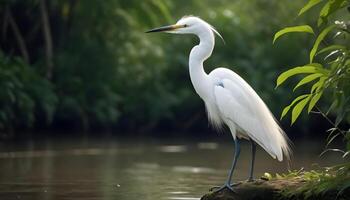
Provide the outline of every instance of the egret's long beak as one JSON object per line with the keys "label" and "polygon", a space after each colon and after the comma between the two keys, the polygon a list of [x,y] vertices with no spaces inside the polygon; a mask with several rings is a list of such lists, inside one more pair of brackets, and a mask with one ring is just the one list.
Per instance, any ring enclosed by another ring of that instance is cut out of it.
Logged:
{"label": "egret's long beak", "polygon": [[145,32],[146,33],[159,32],[170,31],[185,27],[185,25],[175,25],[177,24],[173,25],[165,26],[153,29],[150,30]]}

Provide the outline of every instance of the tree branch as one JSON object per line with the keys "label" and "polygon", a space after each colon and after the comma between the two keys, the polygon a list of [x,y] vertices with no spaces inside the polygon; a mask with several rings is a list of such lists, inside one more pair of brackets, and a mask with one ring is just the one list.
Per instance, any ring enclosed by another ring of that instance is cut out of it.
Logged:
{"label": "tree branch", "polygon": [[46,76],[49,80],[50,79],[52,78],[53,64],[53,47],[51,34],[50,25],[47,9],[46,2],[46,0],[40,0],[40,10],[42,18],[43,27],[43,31],[45,43],[45,47],[46,65],[47,67]]}
{"label": "tree branch", "polygon": [[8,8],[7,6],[4,12],[4,16],[2,30],[2,39],[5,40],[6,40],[6,35],[8,27],[8,14],[7,10]]}
{"label": "tree branch", "polygon": [[7,17],[9,21],[9,25],[10,25],[14,33],[15,38],[17,41],[19,48],[20,51],[22,55],[25,62],[28,63],[29,63],[29,56],[25,42],[16,23],[11,11],[9,7],[6,8]]}
{"label": "tree branch", "polygon": [[320,107],[319,109],[316,105],[315,107],[318,111],[318,114],[321,114],[332,126],[336,129],[344,136],[346,135],[344,134],[346,134],[344,130],[341,129],[330,119],[328,117],[325,113],[320,110]]}

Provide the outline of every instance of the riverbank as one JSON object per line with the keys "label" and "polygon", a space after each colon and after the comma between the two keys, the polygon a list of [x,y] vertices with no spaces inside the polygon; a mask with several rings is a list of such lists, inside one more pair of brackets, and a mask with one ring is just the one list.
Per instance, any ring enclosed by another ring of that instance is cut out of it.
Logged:
{"label": "riverbank", "polygon": [[266,199],[273,200],[333,200],[350,200],[350,163],[320,170],[303,171],[305,170],[292,171],[287,174],[271,176],[271,175],[267,173],[261,178],[252,182],[243,182],[234,187],[234,193],[227,188],[217,192],[212,192],[203,196],[200,200],[262,200]]}

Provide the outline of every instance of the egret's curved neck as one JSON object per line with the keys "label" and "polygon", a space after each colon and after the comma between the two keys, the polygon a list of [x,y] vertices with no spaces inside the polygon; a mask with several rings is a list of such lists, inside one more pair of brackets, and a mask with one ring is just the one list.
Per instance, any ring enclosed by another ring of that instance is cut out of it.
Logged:
{"label": "egret's curved neck", "polygon": [[208,92],[210,81],[208,77],[208,75],[204,70],[203,66],[203,62],[208,58],[209,58],[214,48],[215,42],[215,38],[213,33],[210,29],[209,27],[204,27],[207,29],[205,29],[198,34],[199,40],[200,38],[200,43],[194,47],[192,48],[189,59],[189,68],[191,81],[195,89],[198,94],[202,99],[206,97]]}

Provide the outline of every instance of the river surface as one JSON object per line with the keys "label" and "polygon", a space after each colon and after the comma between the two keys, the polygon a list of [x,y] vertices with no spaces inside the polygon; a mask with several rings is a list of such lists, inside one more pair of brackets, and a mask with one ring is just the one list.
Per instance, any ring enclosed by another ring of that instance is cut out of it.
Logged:
{"label": "river surface", "polygon": [[[27,140],[12,142],[0,142],[0,200],[69,200],[73,199],[84,200],[197,200],[213,186],[222,185],[227,175],[233,156],[233,142],[214,139],[200,139],[182,140],[168,139],[164,140],[139,138],[133,139],[120,139],[116,138],[94,139],[90,138],[80,139],[62,139],[39,140]],[[312,163],[318,163],[322,166],[333,165],[342,161],[341,156],[335,153],[330,153],[320,158],[319,154],[322,150],[324,143],[313,140],[294,141],[294,156],[291,164],[293,169],[316,167]],[[265,172],[282,173],[287,171],[287,163],[274,160],[259,147],[256,156],[255,177],[259,178]],[[250,148],[248,142],[243,142],[241,154],[234,176],[234,182],[247,179],[250,160]]]}

